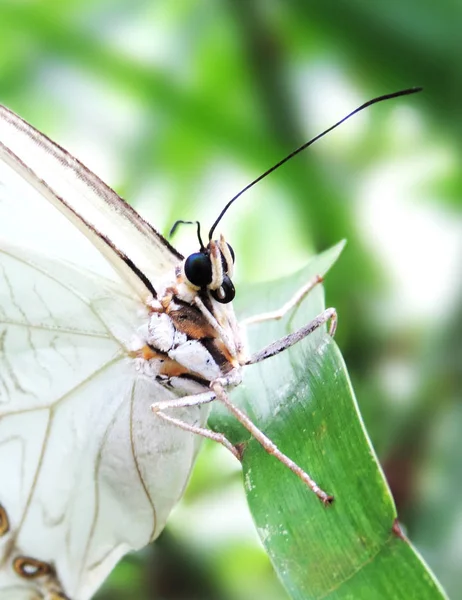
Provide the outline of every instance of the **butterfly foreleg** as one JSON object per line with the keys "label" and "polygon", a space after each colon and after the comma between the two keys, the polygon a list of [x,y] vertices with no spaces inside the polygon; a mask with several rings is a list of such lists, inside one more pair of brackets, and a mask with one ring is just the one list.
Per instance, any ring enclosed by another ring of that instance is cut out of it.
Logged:
{"label": "butterfly foreleg", "polygon": [[252,316],[242,320],[241,325],[246,326],[253,324],[271,320],[279,320],[294,308],[299,305],[302,301],[317,284],[322,283],[323,279],[321,275],[316,275],[304,285],[296,291],[296,292],[280,309]]}
{"label": "butterfly foreleg", "polygon": [[335,308],[328,308],[321,313],[306,325],[296,331],[273,342],[250,357],[245,364],[255,364],[273,356],[287,349],[300,341],[312,333],[322,325],[330,321],[329,330],[329,335],[334,336],[337,324],[337,314]]}

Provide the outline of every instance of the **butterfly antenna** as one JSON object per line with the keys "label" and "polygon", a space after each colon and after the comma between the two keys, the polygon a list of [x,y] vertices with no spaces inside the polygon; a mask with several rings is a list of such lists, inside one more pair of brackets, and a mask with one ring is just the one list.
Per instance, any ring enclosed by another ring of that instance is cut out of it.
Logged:
{"label": "butterfly antenna", "polygon": [[169,237],[172,237],[180,224],[196,224],[197,226],[197,235],[200,246],[200,251],[206,250],[202,240],[201,235],[201,229],[200,222],[198,221],[193,221],[177,220],[173,225],[169,233]]}
{"label": "butterfly antenna", "polygon": [[246,186],[227,203],[212,226],[209,232],[209,240],[211,240],[214,232],[218,224],[229,208],[238,198],[252,187],[299,153],[307,148],[343,123],[351,117],[368,107],[374,104],[391,99],[416,93],[422,91],[422,87],[411,88],[380,96],[368,101],[357,108],[344,117],[339,121],[324,131],[302,145],[274,165]]}

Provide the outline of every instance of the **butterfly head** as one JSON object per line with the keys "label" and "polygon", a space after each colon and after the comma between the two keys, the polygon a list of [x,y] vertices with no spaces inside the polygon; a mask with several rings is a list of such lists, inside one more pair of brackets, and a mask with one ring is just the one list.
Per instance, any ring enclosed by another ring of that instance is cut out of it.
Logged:
{"label": "butterfly head", "polygon": [[219,240],[210,240],[206,247],[202,246],[199,252],[193,253],[186,258],[183,265],[183,270],[186,281],[195,288],[202,289],[208,289],[212,297],[219,303],[226,304],[232,301],[235,296],[235,289],[231,279],[233,275],[235,257],[233,249],[225,240],[221,235]]}

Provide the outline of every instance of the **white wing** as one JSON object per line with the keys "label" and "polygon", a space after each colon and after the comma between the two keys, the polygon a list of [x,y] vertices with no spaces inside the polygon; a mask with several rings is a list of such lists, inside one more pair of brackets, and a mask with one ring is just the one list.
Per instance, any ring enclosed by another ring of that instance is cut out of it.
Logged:
{"label": "white wing", "polygon": [[[167,271],[175,268],[182,256],[111,189],[73,157],[5,107],[0,107],[0,158],[12,167],[24,179],[86,235],[142,297],[146,296],[146,287],[152,292],[157,279]],[[8,211],[0,210],[3,231],[7,231],[9,216]],[[30,219],[29,215],[23,215],[22,219]]]}
{"label": "white wing", "polygon": [[[73,600],[87,600],[126,551],[144,546],[160,532],[171,509],[184,489],[199,442],[192,436],[154,418],[149,409],[151,403],[172,394],[154,381],[140,376],[127,348],[146,314],[142,300],[169,263],[176,264],[177,254],[168,255],[167,248],[153,231],[119,201],[118,197],[76,162],[7,111],[0,129],[14,127],[24,138],[14,152],[24,151],[20,161],[4,148],[5,161],[0,161],[0,600],[14,600],[62,597],[51,593],[61,588]],[[76,265],[9,243],[21,234],[20,243],[71,259]],[[180,416],[192,423],[204,422],[204,414],[195,409]],[[115,233],[116,244],[105,244],[94,231]],[[48,572],[34,571],[34,560],[52,567]],[[42,172],[40,160],[30,156],[41,154],[46,167]],[[95,273],[77,266],[83,263],[91,265]],[[133,265],[145,275],[140,279],[134,274]],[[35,165],[33,172],[23,164]]]}

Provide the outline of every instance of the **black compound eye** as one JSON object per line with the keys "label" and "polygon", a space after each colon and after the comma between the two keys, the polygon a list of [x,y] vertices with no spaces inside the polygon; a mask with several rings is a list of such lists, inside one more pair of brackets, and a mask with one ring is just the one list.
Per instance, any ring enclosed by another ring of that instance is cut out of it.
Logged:
{"label": "black compound eye", "polygon": [[212,282],[212,270],[211,261],[209,255],[199,252],[190,255],[185,261],[184,270],[186,276],[190,283],[199,287],[204,287]]}
{"label": "black compound eye", "polygon": [[231,302],[235,296],[235,289],[233,284],[230,278],[225,274],[221,287],[216,290],[212,290],[211,293],[212,297],[217,301],[224,304]]}

